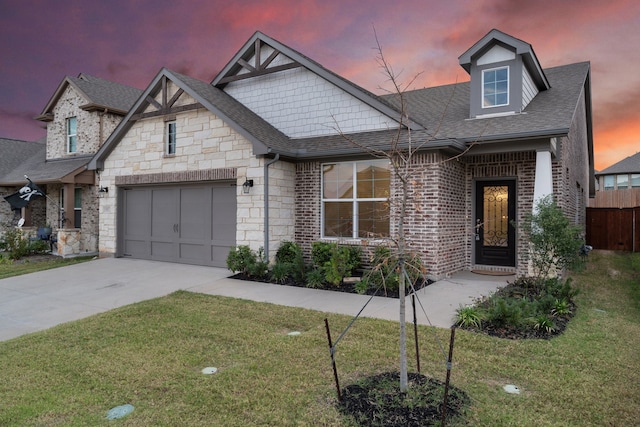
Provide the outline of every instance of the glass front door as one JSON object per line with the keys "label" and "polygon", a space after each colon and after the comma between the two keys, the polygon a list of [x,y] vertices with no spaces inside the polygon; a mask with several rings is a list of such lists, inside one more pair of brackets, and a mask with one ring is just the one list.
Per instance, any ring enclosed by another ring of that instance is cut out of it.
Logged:
{"label": "glass front door", "polygon": [[476,216],[474,225],[475,229],[475,263],[483,265],[515,266],[515,231],[513,224],[515,217],[515,181],[477,181],[476,186]]}

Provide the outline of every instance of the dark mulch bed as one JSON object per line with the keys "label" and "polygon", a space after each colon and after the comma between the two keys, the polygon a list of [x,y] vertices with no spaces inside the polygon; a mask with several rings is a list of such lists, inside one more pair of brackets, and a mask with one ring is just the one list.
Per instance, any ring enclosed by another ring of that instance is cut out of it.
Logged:
{"label": "dark mulch bed", "polygon": [[[342,398],[338,403],[338,410],[344,415],[350,418],[359,426],[371,426],[404,427],[440,425],[444,395],[444,383],[417,373],[408,373],[409,389],[405,395],[399,392],[399,372],[389,372],[366,378],[356,384],[349,385],[342,390]],[[470,400],[464,392],[450,385],[448,392],[446,415],[446,420],[461,417]]]}
{"label": "dark mulch bed", "polygon": [[[305,283],[301,282],[297,282],[291,279],[282,282],[278,281],[270,280],[267,278],[258,278],[240,273],[233,275],[229,277],[233,279],[260,282],[286,286],[301,287],[307,287]],[[336,286],[327,283],[319,287],[314,287],[314,289],[327,290],[331,291],[357,294],[355,282],[348,281]],[[382,289],[377,290],[373,289],[368,289],[365,295],[370,295],[383,296],[393,298],[398,298],[399,296],[398,291],[386,291]],[[433,283],[433,280],[426,279],[428,280],[419,280],[414,286],[416,291],[421,289]]]}

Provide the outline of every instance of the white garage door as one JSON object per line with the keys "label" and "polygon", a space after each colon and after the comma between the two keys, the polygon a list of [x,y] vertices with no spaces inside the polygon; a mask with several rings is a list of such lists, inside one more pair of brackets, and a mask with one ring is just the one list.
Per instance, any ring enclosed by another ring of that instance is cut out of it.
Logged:
{"label": "white garage door", "polygon": [[121,189],[121,219],[119,223],[119,255],[136,258],[222,267],[226,267],[226,258],[231,247],[235,245],[236,227],[236,186],[229,183],[200,185],[133,187]]}

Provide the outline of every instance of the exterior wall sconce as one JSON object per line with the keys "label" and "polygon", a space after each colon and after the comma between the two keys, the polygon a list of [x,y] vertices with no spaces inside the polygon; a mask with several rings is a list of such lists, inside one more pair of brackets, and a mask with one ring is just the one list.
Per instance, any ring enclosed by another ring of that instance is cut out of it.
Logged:
{"label": "exterior wall sconce", "polygon": [[108,187],[99,187],[99,188],[98,192],[101,193],[108,193]]}
{"label": "exterior wall sconce", "polygon": [[253,180],[246,179],[242,186],[243,188],[243,193],[245,194],[249,194],[250,188],[253,187],[254,183]]}

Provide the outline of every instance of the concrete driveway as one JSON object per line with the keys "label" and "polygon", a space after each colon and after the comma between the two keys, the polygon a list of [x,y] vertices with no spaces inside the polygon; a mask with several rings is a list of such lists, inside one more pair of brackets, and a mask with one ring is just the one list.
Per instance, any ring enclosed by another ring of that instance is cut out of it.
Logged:
{"label": "concrete driveway", "polygon": [[[242,281],[227,278],[232,274],[227,269],[162,262],[120,258],[103,258],[79,264],[0,280],[0,341],[6,340],[137,302],[167,295],[178,290],[231,297],[355,316],[366,303],[362,316],[397,321],[399,305],[398,299],[368,296]],[[418,323],[446,328],[451,326],[456,309],[461,305],[472,303],[474,299],[494,291],[515,278],[511,276],[485,276],[467,272],[461,272],[448,279],[437,282],[418,292]],[[407,309],[407,319],[412,321],[411,309]]]}

